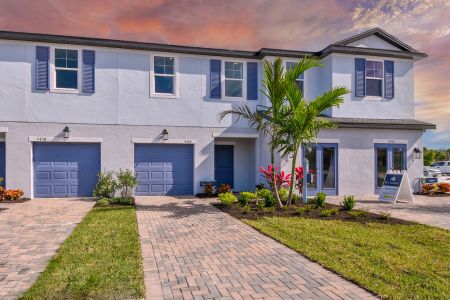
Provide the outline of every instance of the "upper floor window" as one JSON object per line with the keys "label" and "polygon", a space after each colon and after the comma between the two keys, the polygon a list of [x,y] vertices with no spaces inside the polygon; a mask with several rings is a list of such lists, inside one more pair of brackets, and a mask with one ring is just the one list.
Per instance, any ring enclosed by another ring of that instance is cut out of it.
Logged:
{"label": "upper floor window", "polygon": [[244,73],[243,68],[243,62],[231,62],[225,61],[225,97],[243,97],[243,83],[244,79],[243,74]]}
{"label": "upper floor window", "polygon": [[78,89],[78,73],[79,69],[78,56],[78,50],[62,49],[57,48],[55,51],[55,87],[62,89]]}
{"label": "upper floor window", "polygon": [[[296,79],[296,83],[298,87],[303,94],[304,90],[304,73],[303,73]],[[296,63],[292,62],[286,62],[286,69],[291,69],[295,67]]]}
{"label": "upper floor window", "polygon": [[154,56],[154,83],[155,93],[162,94],[166,94],[175,95],[175,61],[174,57]]}
{"label": "upper floor window", "polygon": [[382,97],[383,75],[383,62],[381,61],[366,60],[366,66],[365,70],[366,74],[366,95],[371,96],[377,96]]}

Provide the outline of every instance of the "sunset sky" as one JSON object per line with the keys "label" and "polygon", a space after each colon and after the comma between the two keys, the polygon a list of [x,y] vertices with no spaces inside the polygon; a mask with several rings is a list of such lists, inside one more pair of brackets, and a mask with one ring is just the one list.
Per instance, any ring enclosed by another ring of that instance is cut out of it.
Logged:
{"label": "sunset sky", "polygon": [[133,1],[127,0],[0,0],[0,30],[20,31],[144,41],[160,43],[253,50],[263,47],[303,50],[318,50],[333,42],[374,27],[380,27],[418,50],[427,53],[429,57],[416,63],[415,77],[416,118],[437,124],[437,130],[426,132],[424,145],[436,148],[450,147],[450,0],[382,0],[378,1],[286,0],[205,0],[201,1],[175,0]]}

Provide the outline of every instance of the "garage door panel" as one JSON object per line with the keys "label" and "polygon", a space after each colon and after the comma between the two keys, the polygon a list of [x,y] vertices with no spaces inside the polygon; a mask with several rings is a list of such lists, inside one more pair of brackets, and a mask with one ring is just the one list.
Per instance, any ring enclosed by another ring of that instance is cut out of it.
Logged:
{"label": "garage door panel", "polygon": [[33,148],[34,175],[35,197],[62,197],[91,196],[97,179],[97,175],[100,170],[100,144],[42,143],[34,143]]}
{"label": "garage door panel", "polygon": [[139,183],[136,189],[136,195],[170,195],[193,194],[193,149],[192,145],[153,145],[135,144],[135,170]]}

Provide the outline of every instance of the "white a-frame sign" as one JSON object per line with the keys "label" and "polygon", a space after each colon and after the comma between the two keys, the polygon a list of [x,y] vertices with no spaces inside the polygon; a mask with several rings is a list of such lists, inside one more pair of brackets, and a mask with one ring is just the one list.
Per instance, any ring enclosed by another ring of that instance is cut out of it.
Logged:
{"label": "white a-frame sign", "polygon": [[414,199],[407,172],[403,171],[400,173],[392,172],[388,172],[385,176],[381,191],[379,197],[378,201],[383,201],[395,203],[398,200],[410,201],[410,202],[414,203]]}

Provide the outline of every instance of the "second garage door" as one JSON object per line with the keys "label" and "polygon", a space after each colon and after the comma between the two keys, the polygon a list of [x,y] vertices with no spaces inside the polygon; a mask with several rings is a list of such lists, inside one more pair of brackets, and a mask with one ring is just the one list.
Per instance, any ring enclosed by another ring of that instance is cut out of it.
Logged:
{"label": "second garage door", "polygon": [[34,178],[34,194],[36,198],[49,197],[66,197],[91,196],[97,180],[97,175],[100,170],[100,144],[80,144],[58,143],[34,143],[33,148]]}
{"label": "second garage door", "polygon": [[164,145],[160,144],[135,144],[135,172],[139,182],[136,191],[136,195],[189,195],[193,194],[193,146],[181,144]]}

